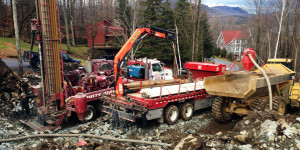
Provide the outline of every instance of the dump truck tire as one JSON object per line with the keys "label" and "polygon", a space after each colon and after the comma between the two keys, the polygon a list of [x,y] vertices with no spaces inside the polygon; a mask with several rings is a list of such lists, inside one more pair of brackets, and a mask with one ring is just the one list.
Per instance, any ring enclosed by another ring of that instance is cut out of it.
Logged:
{"label": "dump truck tire", "polygon": [[172,125],[176,123],[178,119],[179,115],[179,111],[177,106],[173,105],[170,105],[170,107],[169,105],[165,111],[164,116],[164,120],[168,125]]}
{"label": "dump truck tire", "polygon": [[261,111],[265,109],[265,107],[267,104],[268,99],[262,99],[258,98],[252,102],[250,107],[252,111],[256,110],[257,111]]}
{"label": "dump truck tire", "polygon": [[[272,98],[272,109],[276,112],[277,112],[282,115],[285,115],[287,110],[287,106],[285,98],[281,96],[276,96]],[[269,101],[265,108],[266,111],[269,111]]]}
{"label": "dump truck tire", "polygon": [[92,105],[88,105],[87,108],[87,112],[85,118],[85,122],[93,121],[96,117],[96,110]]}
{"label": "dump truck tire", "polygon": [[228,105],[228,103],[226,103],[223,97],[217,97],[214,101],[213,105],[212,106],[212,111],[214,119],[218,122],[224,123],[225,122],[229,122],[232,118],[232,114],[225,112],[225,109]]}
{"label": "dump truck tire", "polygon": [[185,121],[186,121],[190,120],[193,116],[194,109],[193,105],[189,102],[187,102],[183,104],[180,108],[180,118]]}

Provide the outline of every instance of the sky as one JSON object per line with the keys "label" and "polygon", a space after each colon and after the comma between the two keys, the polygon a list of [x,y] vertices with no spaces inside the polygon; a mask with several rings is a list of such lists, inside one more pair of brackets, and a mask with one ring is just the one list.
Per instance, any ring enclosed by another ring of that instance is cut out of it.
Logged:
{"label": "sky", "polygon": [[208,5],[209,7],[220,6],[224,6],[239,7],[243,7],[245,5],[245,1],[243,0],[202,0],[202,4]]}

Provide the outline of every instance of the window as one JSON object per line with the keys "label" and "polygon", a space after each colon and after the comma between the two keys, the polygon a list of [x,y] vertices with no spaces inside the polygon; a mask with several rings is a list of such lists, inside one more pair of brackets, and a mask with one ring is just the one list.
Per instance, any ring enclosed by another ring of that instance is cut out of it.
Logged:
{"label": "window", "polygon": [[162,71],[162,66],[161,68],[160,64],[156,63],[154,64],[152,64],[152,70],[154,71],[158,71],[158,72]]}

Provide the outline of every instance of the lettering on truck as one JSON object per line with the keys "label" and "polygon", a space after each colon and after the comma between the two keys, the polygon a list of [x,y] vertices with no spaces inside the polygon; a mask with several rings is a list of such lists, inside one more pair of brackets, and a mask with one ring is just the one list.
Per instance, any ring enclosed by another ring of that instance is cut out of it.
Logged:
{"label": "lettering on truck", "polygon": [[107,91],[102,93],[98,93],[90,95],[87,96],[87,99],[91,99],[98,98],[102,96],[102,94],[108,95],[115,92],[115,90],[110,90],[112,91]]}

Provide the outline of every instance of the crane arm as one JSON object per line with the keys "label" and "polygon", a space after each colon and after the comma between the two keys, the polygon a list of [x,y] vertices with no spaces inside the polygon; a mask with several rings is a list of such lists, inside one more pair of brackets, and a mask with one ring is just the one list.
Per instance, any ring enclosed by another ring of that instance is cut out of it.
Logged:
{"label": "crane arm", "polygon": [[[177,35],[173,32],[154,27],[146,28],[148,27],[144,27],[140,28],[137,28],[135,31],[123,46],[119,52],[116,55],[114,59],[114,70],[116,85],[116,94],[118,95],[122,95],[123,93],[123,88],[121,74],[121,69],[123,61],[123,59],[127,56],[129,51],[131,50],[133,46],[137,44],[146,36],[156,36],[154,37],[169,39],[174,41],[176,36]],[[138,38],[141,36],[142,36],[140,39]]]}

